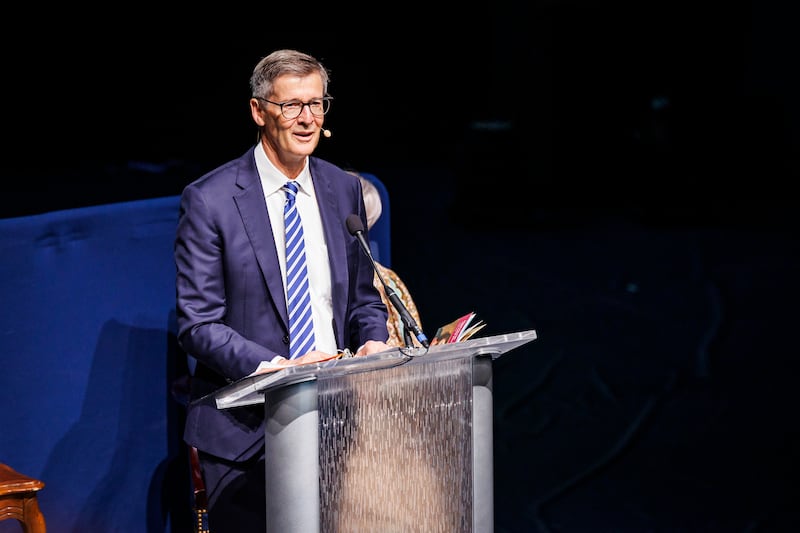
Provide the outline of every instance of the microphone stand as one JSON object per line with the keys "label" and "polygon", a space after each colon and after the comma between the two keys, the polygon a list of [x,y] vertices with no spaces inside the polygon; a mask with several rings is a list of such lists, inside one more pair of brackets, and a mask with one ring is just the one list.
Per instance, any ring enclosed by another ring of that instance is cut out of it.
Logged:
{"label": "microphone stand", "polygon": [[399,313],[404,325],[404,338],[407,349],[415,349],[411,333],[413,332],[420,344],[427,350],[430,346],[427,338],[402,302],[395,291],[385,281],[373,257],[366,239],[364,235],[364,230],[363,223],[357,215],[351,213],[346,220],[346,225],[349,233],[357,239],[363,251],[370,261],[374,271],[377,275],[389,300]]}
{"label": "microphone stand", "polygon": [[405,343],[405,347],[408,348],[415,348],[412,335],[408,327],[404,327],[403,335]]}

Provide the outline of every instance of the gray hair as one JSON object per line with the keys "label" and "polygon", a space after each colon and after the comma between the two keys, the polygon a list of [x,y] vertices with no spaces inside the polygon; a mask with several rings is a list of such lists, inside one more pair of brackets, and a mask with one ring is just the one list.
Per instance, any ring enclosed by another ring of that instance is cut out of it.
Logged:
{"label": "gray hair", "polygon": [[273,83],[278,77],[288,74],[304,77],[316,73],[321,76],[324,94],[328,95],[329,72],[321,62],[312,56],[295,50],[287,49],[281,49],[273,52],[260,60],[255,67],[250,79],[251,97],[269,98],[272,94]]}
{"label": "gray hair", "polygon": [[363,196],[366,212],[368,230],[371,229],[382,213],[382,203],[379,191],[375,185],[366,178],[356,173],[350,172],[358,176],[361,182]]}

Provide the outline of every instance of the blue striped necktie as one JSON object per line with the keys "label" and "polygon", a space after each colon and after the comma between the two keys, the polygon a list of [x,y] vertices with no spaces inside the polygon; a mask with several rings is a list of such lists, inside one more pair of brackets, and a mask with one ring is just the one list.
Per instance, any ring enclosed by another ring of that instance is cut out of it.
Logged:
{"label": "blue striped necktie", "polygon": [[284,209],[286,240],[287,303],[289,318],[289,335],[290,359],[300,356],[314,349],[315,343],[306,259],[302,225],[296,206],[297,185],[290,181],[283,188],[286,192],[287,197]]}

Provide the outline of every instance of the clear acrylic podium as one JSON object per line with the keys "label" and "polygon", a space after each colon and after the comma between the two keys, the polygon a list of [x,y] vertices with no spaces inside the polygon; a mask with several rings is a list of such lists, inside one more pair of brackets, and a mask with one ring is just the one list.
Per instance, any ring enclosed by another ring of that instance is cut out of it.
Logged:
{"label": "clear acrylic podium", "polygon": [[483,533],[493,531],[493,434],[492,361],[510,350],[536,339],[536,332],[532,330],[431,347],[426,353],[423,349],[395,349],[368,356],[347,358],[288,368],[273,373],[250,376],[222,388],[213,395],[219,410],[264,403],[265,409],[267,532],[329,533],[357,531],[403,532],[417,531],[449,533],[453,531]]}

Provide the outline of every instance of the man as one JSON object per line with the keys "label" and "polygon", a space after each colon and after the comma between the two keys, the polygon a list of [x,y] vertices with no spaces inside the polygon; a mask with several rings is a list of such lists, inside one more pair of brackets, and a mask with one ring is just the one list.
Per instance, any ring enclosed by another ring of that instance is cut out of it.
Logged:
{"label": "man", "polygon": [[[313,156],[331,100],[327,93],[329,78],[326,68],[312,56],[293,50],[278,50],[260,60],[250,77],[250,113],[259,131],[258,143],[242,155],[190,183],[183,191],[175,245],[178,339],[182,349],[198,361],[191,383],[190,401],[199,399],[255,371],[263,361],[283,366],[327,360],[346,347],[359,356],[388,350],[387,310],[374,286],[372,266],[355,238],[348,233],[345,222],[349,214],[357,214],[366,225],[364,202],[358,178],[328,162]],[[212,402],[195,402],[188,407],[184,440],[198,449],[208,497],[210,530],[216,533],[265,531],[264,448],[263,406],[217,409]],[[314,332],[306,349],[292,358],[289,345],[302,335],[290,335],[288,292],[294,293],[294,258],[289,258],[289,290],[287,286],[287,245],[299,240],[285,232],[296,228],[295,221],[285,222],[284,215],[299,214],[313,325],[305,333]]]}

